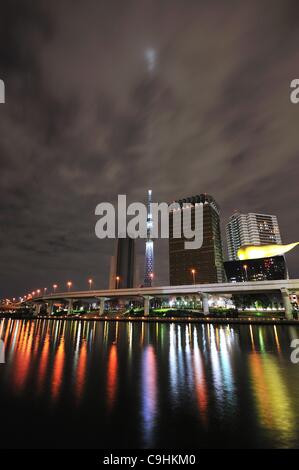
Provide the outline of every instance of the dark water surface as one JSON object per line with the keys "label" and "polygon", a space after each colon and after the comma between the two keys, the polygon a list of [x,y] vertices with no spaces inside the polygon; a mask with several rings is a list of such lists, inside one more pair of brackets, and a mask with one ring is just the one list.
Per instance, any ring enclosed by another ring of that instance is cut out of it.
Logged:
{"label": "dark water surface", "polygon": [[25,447],[36,448],[137,448],[290,447],[299,447],[299,364],[293,364],[290,359],[292,339],[299,337],[299,328],[283,326],[219,326],[195,324],[131,323],[49,320],[0,320],[0,337],[5,341],[6,363],[0,365],[1,448]]}

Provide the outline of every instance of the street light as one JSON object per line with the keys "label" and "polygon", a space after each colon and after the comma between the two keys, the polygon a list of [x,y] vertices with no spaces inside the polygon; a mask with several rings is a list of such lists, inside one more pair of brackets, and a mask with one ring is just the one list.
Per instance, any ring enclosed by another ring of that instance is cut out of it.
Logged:
{"label": "street light", "polygon": [[72,287],[72,282],[70,281],[68,281],[67,284],[68,291],[70,291],[71,287]]}
{"label": "street light", "polygon": [[119,276],[116,276],[116,289],[120,288],[119,287],[120,276],[119,278]]}
{"label": "street light", "polygon": [[37,295],[39,296],[40,292],[41,292],[39,288],[37,291]]}
{"label": "street light", "polygon": [[44,294],[48,293],[47,292],[47,287],[45,287],[44,290]]}
{"label": "street light", "polygon": [[247,270],[248,267],[245,263],[243,266],[245,273],[245,280],[248,281]]}
{"label": "street light", "polygon": [[55,284],[53,286],[53,290],[54,294],[55,294],[58,286],[59,285]]}
{"label": "street light", "polygon": [[88,281],[89,285],[89,286],[90,291],[93,283],[93,280],[90,278]]}
{"label": "street light", "polygon": [[195,286],[195,276],[196,272],[194,268],[192,268],[191,271],[193,279],[193,283]]}

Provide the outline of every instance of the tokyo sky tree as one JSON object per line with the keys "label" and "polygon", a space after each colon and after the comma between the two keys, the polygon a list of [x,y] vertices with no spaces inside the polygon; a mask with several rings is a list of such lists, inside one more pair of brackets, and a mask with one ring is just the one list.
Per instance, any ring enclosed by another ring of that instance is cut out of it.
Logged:
{"label": "tokyo sky tree", "polygon": [[148,190],[147,214],[147,237],[145,251],[145,258],[144,281],[144,287],[151,287],[153,280],[154,256],[154,245],[152,237],[153,222],[152,215],[151,207],[152,197],[152,190]]}
{"label": "tokyo sky tree", "polygon": [[[154,269],[154,245],[152,237],[153,221],[151,208],[152,196],[152,190],[148,190],[147,213],[147,235],[145,251],[144,281],[144,287],[151,287],[153,283]],[[153,158],[152,151],[153,140],[152,121],[152,115],[154,103],[153,96],[155,89],[153,79],[154,81],[154,74],[156,66],[156,51],[152,48],[148,48],[145,52],[145,56],[147,65],[147,69],[149,77],[150,91],[147,113],[147,127],[148,137],[147,141],[148,149],[147,147],[149,159]]]}

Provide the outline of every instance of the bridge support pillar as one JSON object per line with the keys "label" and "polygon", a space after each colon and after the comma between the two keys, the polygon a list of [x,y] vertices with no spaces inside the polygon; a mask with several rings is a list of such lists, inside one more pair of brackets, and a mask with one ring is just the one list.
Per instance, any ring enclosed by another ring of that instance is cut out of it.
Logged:
{"label": "bridge support pillar", "polygon": [[290,300],[289,293],[288,289],[284,288],[282,288],[281,291],[282,298],[285,311],[285,317],[288,319],[293,319],[293,308]]}
{"label": "bridge support pillar", "polygon": [[51,315],[53,311],[53,301],[50,300],[47,305],[47,315]]}
{"label": "bridge support pillar", "polygon": [[150,302],[153,297],[149,296],[144,296],[144,316],[149,316],[150,310]]}
{"label": "bridge support pillar", "polygon": [[67,315],[71,315],[73,312],[73,299],[68,299],[68,304]]}
{"label": "bridge support pillar", "polygon": [[202,293],[201,298],[202,296],[202,301],[203,311],[204,315],[209,315],[209,309],[208,298],[208,294],[206,293]]}
{"label": "bridge support pillar", "polygon": [[99,306],[99,316],[100,316],[104,315],[105,311],[105,303],[107,299],[105,297],[101,297],[99,300],[100,305]]}
{"label": "bridge support pillar", "polygon": [[43,305],[39,304],[35,304],[34,309],[34,315],[35,317],[39,315],[40,314],[41,306]]}

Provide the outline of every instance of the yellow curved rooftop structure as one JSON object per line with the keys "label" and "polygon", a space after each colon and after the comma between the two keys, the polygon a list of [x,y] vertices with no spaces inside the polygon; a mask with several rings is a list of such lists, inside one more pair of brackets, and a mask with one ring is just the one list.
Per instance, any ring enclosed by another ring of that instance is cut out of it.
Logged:
{"label": "yellow curved rooftop structure", "polygon": [[237,253],[239,260],[246,260],[277,256],[282,255],[293,249],[293,248],[299,244],[299,242],[289,244],[285,245],[281,244],[261,245],[262,246],[253,245],[243,246],[239,248]]}

